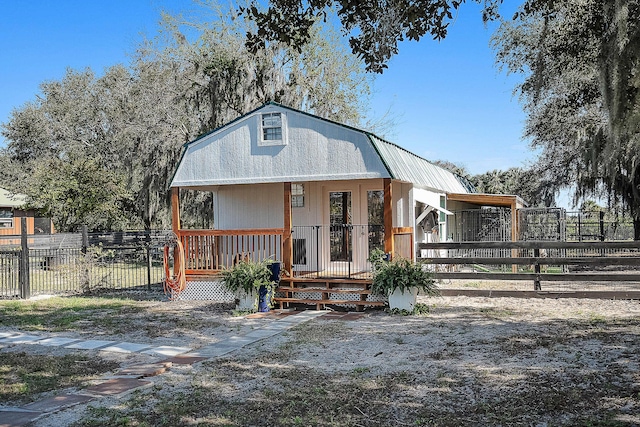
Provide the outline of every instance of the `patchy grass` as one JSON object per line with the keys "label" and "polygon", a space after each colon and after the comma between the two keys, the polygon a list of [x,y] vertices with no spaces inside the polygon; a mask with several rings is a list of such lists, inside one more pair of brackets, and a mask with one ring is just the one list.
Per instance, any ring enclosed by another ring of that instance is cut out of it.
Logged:
{"label": "patchy grass", "polygon": [[[75,426],[128,425],[181,426],[188,425],[254,426],[364,426],[416,425],[429,426],[493,425],[578,425],[619,426],[630,425],[617,420],[619,413],[607,402],[622,399],[638,404],[638,385],[618,380],[620,372],[584,373],[577,369],[553,370],[526,369],[515,379],[511,372],[493,372],[489,375],[481,370],[458,371],[453,367],[434,376],[404,371],[380,376],[365,368],[357,368],[349,375],[334,375],[303,367],[273,367],[224,361],[220,363],[211,363],[186,387],[169,394],[145,389],[135,398],[118,407],[96,407]],[[591,386],[587,388],[581,386],[586,379]]]}
{"label": "patchy grass", "polygon": [[71,331],[85,328],[85,322],[97,323],[101,327],[110,329],[114,323],[126,318],[132,314],[144,311],[143,307],[137,305],[135,301],[115,298],[59,297],[34,301],[0,301],[0,326],[13,327],[30,331]]}
{"label": "patchy grass", "polygon": [[[436,304],[429,300],[429,315],[404,317],[373,310],[357,321],[315,319],[220,358],[169,371],[154,379],[153,386],[138,390],[117,401],[103,400],[70,411],[68,421],[56,423],[66,414],[53,414],[39,424],[87,426],[117,425],[122,426],[408,426],[573,426],[628,427],[640,424],[640,313],[638,302],[492,299],[476,299],[465,297],[441,297]],[[225,333],[248,331],[274,320],[232,318],[230,305],[223,319],[221,308],[207,304],[155,303],[115,298],[103,298],[71,304],[54,300],[0,303],[0,324],[6,327],[35,315],[34,327],[98,332],[102,336],[138,328],[151,337],[155,328],[185,340],[186,331],[198,331],[215,322],[226,322]],[[18,357],[8,374],[5,370],[0,388],[9,390],[16,381],[18,368],[32,364],[31,359]],[[75,367],[77,355],[57,363]],[[41,377],[64,377],[51,369]],[[206,331],[215,340],[217,331]]]}
{"label": "patchy grass", "polygon": [[480,308],[478,311],[488,318],[499,319],[507,318],[515,315],[517,313],[513,310],[509,309],[505,309],[490,307],[485,308]]}
{"label": "patchy grass", "polygon": [[31,401],[41,393],[58,389],[81,386],[88,381],[97,378],[100,374],[114,370],[119,366],[116,362],[110,362],[80,354],[74,354],[62,356],[32,355],[22,352],[16,353],[0,352],[0,402],[20,402]]}
{"label": "patchy grass", "polygon": [[[207,318],[207,314],[195,309],[182,312],[171,309],[172,302],[135,301],[131,299],[115,297],[54,297],[47,299],[32,301],[0,301],[0,326],[19,329],[25,331],[97,333],[111,335],[122,335],[134,332],[144,331],[149,338],[174,334],[176,330],[196,330],[221,326],[219,321]],[[163,304],[163,310],[157,310],[158,304]]]}

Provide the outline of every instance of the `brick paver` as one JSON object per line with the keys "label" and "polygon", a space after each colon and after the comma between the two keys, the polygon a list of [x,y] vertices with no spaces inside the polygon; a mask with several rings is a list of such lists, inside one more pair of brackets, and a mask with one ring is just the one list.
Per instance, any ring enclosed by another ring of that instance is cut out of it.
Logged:
{"label": "brick paver", "polygon": [[282,332],[304,322],[320,316],[337,319],[352,320],[359,319],[363,315],[349,313],[338,315],[327,312],[307,311],[303,312],[283,311],[273,311],[265,313],[256,313],[246,317],[251,319],[262,318],[275,320],[242,336],[233,336],[193,351],[186,347],[161,346],[155,347],[145,344],[99,340],[86,340],[58,337],[49,337],[30,335],[10,331],[0,333],[0,344],[5,343],[16,344],[20,343],[41,344],[47,346],[63,346],[70,349],[110,351],[126,353],[140,353],[155,356],[169,356],[169,358],[159,362],[133,365],[120,370],[110,376],[104,376],[102,382],[84,389],[80,392],[45,398],[19,408],[0,408],[0,427],[18,427],[23,426],[46,414],[58,411],[74,405],[88,402],[100,396],[112,396],[122,394],[140,387],[149,386],[152,382],[141,379],[162,374],[173,365],[187,365],[232,353],[238,349]]}

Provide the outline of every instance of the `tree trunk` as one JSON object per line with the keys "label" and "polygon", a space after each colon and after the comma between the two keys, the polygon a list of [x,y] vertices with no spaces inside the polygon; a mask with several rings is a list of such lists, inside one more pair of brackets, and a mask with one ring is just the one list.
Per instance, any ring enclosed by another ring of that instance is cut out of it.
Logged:
{"label": "tree trunk", "polygon": [[640,239],[640,218],[635,218],[633,219],[634,233],[634,239],[635,241],[639,241]]}

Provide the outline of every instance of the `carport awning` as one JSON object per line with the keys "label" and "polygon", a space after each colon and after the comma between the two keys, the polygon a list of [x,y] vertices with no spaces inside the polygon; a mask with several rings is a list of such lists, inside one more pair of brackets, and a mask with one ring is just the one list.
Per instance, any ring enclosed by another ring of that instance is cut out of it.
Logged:
{"label": "carport awning", "polygon": [[448,210],[441,207],[430,205],[427,204],[427,206],[425,212],[429,212],[432,210],[436,210],[443,213],[447,215],[453,215],[455,214],[450,211],[448,211]]}
{"label": "carport awning", "polygon": [[436,210],[440,212],[444,213],[447,215],[454,215],[453,213],[443,208],[427,204],[425,209],[416,219],[416,224],[420,224],[431,211]]}

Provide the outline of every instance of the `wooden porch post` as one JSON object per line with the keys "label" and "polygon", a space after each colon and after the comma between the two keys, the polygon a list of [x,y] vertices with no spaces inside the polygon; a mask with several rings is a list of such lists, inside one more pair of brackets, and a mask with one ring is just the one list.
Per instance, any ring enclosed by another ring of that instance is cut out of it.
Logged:
{"label": "wooden porch post", "polygon": [[172,220],[172,231],[177,235],[180,228],[179,200],[179,188],[173,187],[171,190],[171,198]]}
{"label": "wooden porch post", "polygon": [[[180,239],[179,233],[180,227],[179,200],[179,188],[175,187],[171,187],[171,198],[172,220],[172,230],[177,237],[179,241]],[[177,244],[173,251],[174,261],[173,271],[175,277],[179,272],[179,266],[177,260],[178,260],[179,252]]]}
{"label": "wooden porch post", "polygon": [[385,178],[383,181],[384,192],[383,211],[384,237],[384,249],[385,253],[389,253],[393,258],[393,224],[392,181],[390,178]]}
{"label": "wooden porch post", "polygon": [[[518,229],[517,206],[517,202],[515,199],[511,204],[511,240],[514,242],[518,240]],[[518,249],[512,249],[512,257],[518,257]],[[518,269],[518,265],[512,265],[512,273],[517,273]]]}
{"label": "wooden porch post", "polygon": [[293,248],[292,229],[292,219],[291,196],[291,182],[284,182],[284,198],[283,202],[284,222],[284,233],[282,239],[282,260],[284,269],[292,275]]}

